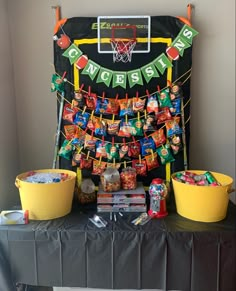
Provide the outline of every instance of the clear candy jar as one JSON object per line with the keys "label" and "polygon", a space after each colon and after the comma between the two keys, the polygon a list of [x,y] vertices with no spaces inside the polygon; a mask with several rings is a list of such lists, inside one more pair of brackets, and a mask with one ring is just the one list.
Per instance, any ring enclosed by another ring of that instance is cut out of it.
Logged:
{"label": "clear candy jar", "polygon": [[101,175],[101,183],[103,191],[108,192],[112,192],[120,190],[120,175],[117,169],[113,168],[107,168]]}
{"label": "clear candy jar", "polygon": [[129,190],[136,189],[137,185],[137,181],[136,178],[137,174],[136,173],[136,169],[131,167],[126,167],[128,168],[123,168],[121,174],[120,173],[121,183],[121,188],[127,190]]}

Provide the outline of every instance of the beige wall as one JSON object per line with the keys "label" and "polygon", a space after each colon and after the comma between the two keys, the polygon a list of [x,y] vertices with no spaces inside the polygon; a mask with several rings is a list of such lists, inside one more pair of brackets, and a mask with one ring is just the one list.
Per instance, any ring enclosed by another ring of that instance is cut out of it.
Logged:
{"label": "beige wall", "polygon": [[[7,130],[1,123],[1,144],[10,127],[14,132],[17,122],[18,132],[18,147],[12,145],[13,153],[8,160],[2,150],[10,153],[9,144],[5,141],[1,148],[0,154],[3,158],[0,171],[4,172],[6,167],[11,167],[5,180],[12,185],[12,175],[15,169],[14,164],[17,160],[14,153],[19,150],[19,171],[26,171],[32,169],[51,167],[53,158],[54,136],[56,129],[56,98],[54,93],[50,93],[50,84],[53,67],[49,64],[53,62],[52,39],[55,20],[55,12],[51,9],[51,5],[61,5],[62,17],[109,15],[143,15],[161,15],[186,16],[186,8],[189,1],[183,0],[147,0],[142,2],[135,0],[101,0],[97,1],[87,0],[54,0],[50,1],[44,0],[39,1],[27,0],[16,1],[12,0],[4,1],[0,0],[1,8],[0,16],[6,20],[0,28],[6,39],[5,49],[9,48],[9,42],[5,6],[7,2],[9,11],[7,15],[9,20],[12,48],[12,54],[0,55],[1,60],[6,66],[11,65],[11,58],[14,70],[14,81],[11,72],[5,75],[6,81],[3,86],[10,98],[14,108],[13,95],[13,84],[15,89],[15,96],[17,112],[17,121],[13,118],[5,119],[11,116],[11,107],[8,103],[7,109],[0,108],[3,114],[1,117],[8,126]],[[217,1],[217,6],[215,0],[197,0],[192,2],[195,8],[192,15],[193,25],[200,33],[194,40],[193,57],[193,67],[191,91],[192,102],[191,109],[191,132],[190,169],[204,169],[218,171],[230,175],[235,179],[235,0]],[[3,100],[10,100],[6,95]],[[8,191],[6,184],[4,190]],[[4,83],[0,78],[0,84]],[[4,69],[0,68],[0,72]]]}
{"label": "beige wall", "polygon": [[1,38],[0,51],[0,98],[1,102],[0,111],[0,209],[8,209],[11,205],[15,205],[18,201],[18,197],[16,194],[14,183],[15,177],[19,170],[18,157],[17,122],[16,121],[16,109],[14,93],[14,77],[11,59],[11,46],[10,42],[8,21],[7,2],[0,0],[0,34]]}

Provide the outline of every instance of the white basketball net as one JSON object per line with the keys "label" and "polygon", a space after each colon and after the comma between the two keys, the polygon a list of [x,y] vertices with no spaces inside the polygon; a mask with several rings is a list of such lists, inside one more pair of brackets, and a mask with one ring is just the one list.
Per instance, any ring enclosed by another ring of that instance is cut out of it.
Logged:
{"label": "white basketball net", "polygon": [[132,57],[132,53],[136,44],[136,40],[134,39],[125,40],[119,39],[111,39],[111,44],[113,51],[113,62],[120,62],[120,61],[124,63],[131,62]]}

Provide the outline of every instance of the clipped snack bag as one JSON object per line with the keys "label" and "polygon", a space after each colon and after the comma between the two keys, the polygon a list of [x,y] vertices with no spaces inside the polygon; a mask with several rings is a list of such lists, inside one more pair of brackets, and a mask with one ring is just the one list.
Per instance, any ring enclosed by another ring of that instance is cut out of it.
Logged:
{"label": "clipped snack bag", "polygon": [[113,144],[110,143],[106,144],[106,147],[105,145],[106,149],[107,157],[108,161],[113,161],[115,158],[115,160],[119,159],[119,146],[117,144]]}
{"label": "clipped snack bag", "polygon": [[71,125],[66,125],[64,126],[64,130],[66,138],[66,139],[70,140],[77,136],[78,130],[79,130],[77,126],[73,124],[69,124]]}
{"label": "clipped snack bag", "polygon": [[110,135],[117,135],[119,131],[120,122],[122,121],[118,120],[107,120],[107,133]]}
{"label": "clipped snack bag", "polygon": [[98,135],[105,136],[107,135],[106,126],[106,121],[104,120],[105,119],[95,118],[95,134]]}
{"label": "clipped snack bag", "polygon": [[147,100],[147,108],[146,106],[147,113],[150,113],[154,112],[156,115],[158,112],[158,106],[157,97],[155,93],[154,95],[150,95]]}
{"label": "clipped snack bag", "polygon": [[122,144],[119,149],[119,158],[122,159],[127,155],[129,148],[127,144]]}
{"label": "clipped snack bag", "polygon": [[175,161],[175,160],[171,153],[170,149],[168,145],[162,145],[161,147],[157,148],[157,152],[160,157],[161,163],[162,164],[164,165],[171,162]]}
{"label": "clipped snack bag", "polygon": [[157,124],[159,124],[163,123],[168,120],[171,120],[172,118],[171,111],[170,113],[170,108],[168,107],[164,107],[160,109],[157,115]]}
{"label": "clipped snack bag", "polygon": [[85,103],[85,99],[83,95],[80,91],[75,91],[74,94],[74,99],[77,103],[77,106],[82,109],[83,107],[84,109]]}
{"label": "clipped snack bag", "polygon": [[146,161],[144,160],[139,159],[139,161],[137,158],[136,160],[132,160],[132,167],[136,169],[136,174],[140,176],[146,176],[147,174]]}
{"label": "clipped snack bag", "polygon": [[166,137],[164,133],[164,129],[162,128],[160,128],[160,129],[156,131],[150,135],[154,141],[156,148],[160,146],[166,142]]}
{"label": "clipped snack bag", "polygon": [[69,104],[68,103],[64,105],[62,118],[64,119],[62,120],[66,120],[70,122],[71,123],[73,123],[74,117],[78,111],[78,108],[74,107],[73,107]]}
{"label": "clipped snack bag", "polygon": [[138,112],[142,112],[144,111],[145,103],[145,99],[142,99],[138,97],[133,97],[133,110],[136,114]]}
{"label": "clipped snack bag", "polygon": [[162,107],[167,107],[171,108],[172,107],[172,103],[171,102],[169,88],[167,88],[165,89],[160,91],[160,93],[158,93],[158,100],[161,108]]}
{"label": "clipped snack bag", "polygon": [[117,99],[110,99],[109,97],[108,101],[107,108],[105,113],[107,114],[111,114],[118,115],[119,111],[119,103]]}
{"label": "clipped snack bag", "polygon": [[155,144],[152,138],[150,137],[146,137],[140,140],[141,148],[141,152],[142,156],[145,156],[151,154],[156,149]]}
{"label": "clipped snack bag", "polygon": [[157,128],[156,122],[157,124],[156,116],[153,114],[148,114],[144,120],[143,121],[143,130],[144,132],[151,131],[155,131]]}
{"label": "clipped snack bag", "polygon": [[172,108],[170,108],[170,111],[172,115],[182,114],[181,113],[181,99],[176,99],[172,101]]}
{"label": "clipped snack bag", "polygon": [[82,154],[77,150],[73,153],[72,160],[72,166],[79,166],[80,164]]}
{"label": "clipped snack bag", "polygon": [[74,148],[70,141],[69,141],[65,139],[58,153],[59,156],[65,158],[65,159],[70,160],[72,156],[72,151],[73,153]]}
{"label": "clipped snack bag", "polygon": [[87,158],[83,153],[81,156],[80,165],[80,169],[91,169],[92,167],[93,160],[89,158]]}
{"label": "clipped snack bag", "polygon": [[119,133],[118,131],[118,136],[123,137],[130,137],[131,135],[131,130],[132,126],[130,120],[126,121],[125,120],[121,120],[120,124]]}
{"label": "clipped snack bag", "polygon": [[94,132],[95,130],[95,128],[96,118],[90,116],[90,119],[88,120],[87,127],[88,129]]}
{"label": "clipped snack bag", "polygon": [[92,93],[84,95],[85,96],[86,104],[87,108],[93,111],[94,110],[96,109],[97,99],[97,95],[95,93]]}
{"label": "clipped snack bag", "polygon": [[145,157],[147,167],[148,171],[150,171],[155,168],[159,167],[159,165],[157,157],[157,153],[153,153],[153,154],[146,156]]}
{"label": "clipped snack bag", "polygon": [[85,134],[84,148],[90,151],[96,152],[95,151],[96,146],[97,138],[94,137],[87,134]]}
{"label": "clipped snack bag", "polygon": [[92,175],[100,175],[105,171],[107,164],[106,162],[98,161],[94,160],[93,162],[93,166]]}
{"label": "clipped snack bag", "polygon": [[134,116],[133,105],[133,101],[132,99],[124,98],[126,99],[122,99],[118,100],[120,107],[120,117],[127,115],[128,116]]}
{"label": "clipped snack bag", "polygon": [[178,154],[183,148],[182,142],[181,141],[181,137],[178,135],[174,135],[168,138],[170,146],[171,149],[174,155]]}
{"label": "clipped snack bag", "polygon": [[175,135],[182,134],[182,130],[179,125],[180,119],[180,117],[179,116],[175,116],[170,120],[166,121],[165,124],[167,132],[167,137],[169,137]]}
{"label": "clipped snack bag", "polygon": [[139,119],[135,118],[137,119],[131,119],[130,122],[131,125],[130,130],[131,130],[130,133],[132,136],[141,136],[145,135],[143,133],[143,120]]}
{"label": "clipped snack bag", "polygon": [[139,142],[136,141],[129,144],[128,156],[132,158],[138,158],[139,156],[141,151],[141,147]]}
{"label": "clipped snack bag", "polygon": [[95,157],[98,158],[102,157],[103,158],[107,158],[107,153],[106,149],[107,143],[106,143],[102,141],[97,140],[96,143],[96,153]]}
{"label": "clipped snack bag", "polygon": [[108,105],[108,99],[98,99],[96,105],[95,113],[98,114],[106,114]]}
{"label": "clipped snack bag", "polygon": [[170,98],[173,102],[173,100],[183,98],[183,92],[180,84],[175,84],[173,85],[172,86],[170,92]]}
{"label": "clipped snack bag", "polygon": [[77,112],[74,119],[73,123],[80,127],[80,128],[85,129],[86,129],[88,121],[90,117],[89,113],[85,112],[84,113],[82,112]]}

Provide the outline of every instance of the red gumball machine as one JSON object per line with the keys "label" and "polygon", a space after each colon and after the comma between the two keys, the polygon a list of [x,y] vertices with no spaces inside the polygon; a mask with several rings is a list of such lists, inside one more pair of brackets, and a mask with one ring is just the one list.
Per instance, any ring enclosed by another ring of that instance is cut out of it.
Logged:
{"label": "red gumball machine", "polygon": [[163,180],[159,178],[156,178],[152,180],[152,181],[149,188],[150,202],[150,208],[148,212],[148,215],[154,218],[162,218],[168,215],[168,213],[166,209],[166,197],[168,193],[167,187],[166,186]]}

